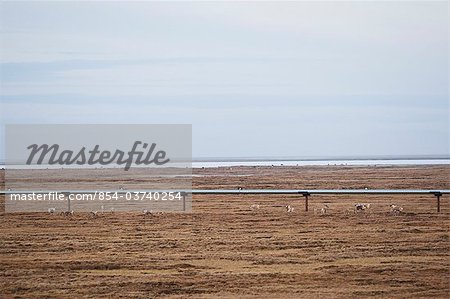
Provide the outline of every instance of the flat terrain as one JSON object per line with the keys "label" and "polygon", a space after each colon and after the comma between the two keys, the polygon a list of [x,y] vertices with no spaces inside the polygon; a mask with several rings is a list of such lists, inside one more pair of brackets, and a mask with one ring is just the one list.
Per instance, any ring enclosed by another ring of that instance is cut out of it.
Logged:
{"label": "flat terrain", "polygon": [[[0,214],[0,297],[60,297],[64,298],[97,297],[242,298],[350,298],[374,297],[397,298],[450,298],[450,243],[449,236],[450,197],[442,197],[442,213],[436,213],[436,199],[432,196],[315,196],[311,198],[309,212],[304,211],[303,197],[287,196],[220,195],[216,196],[194,196],[193,210],[190,214],[166,213],[144,217],[141,213],[105,213],[94,219],[86,213],[77,213],[72,217],[39,213]],[[335,188],[450,189],[450,166],[360,167],[329,166],[325,167],[243,167],[194,170],[193,188]],[[370,212],[354,214],[352,207],[357,202],[372,203]],[[395,217],[388,212],[391,202],[403,206],[404,213]],[[331,207],[326,215],[316,214],[313,209],[322,207],[325,202]],[[289,204],[296,209],[288,214],[283,206]],[[260,210],[250,211],[250,204],[260,204]],[[141,177],[139,184],[146,185]],[[103,178],[97,178],[100,186]]]}

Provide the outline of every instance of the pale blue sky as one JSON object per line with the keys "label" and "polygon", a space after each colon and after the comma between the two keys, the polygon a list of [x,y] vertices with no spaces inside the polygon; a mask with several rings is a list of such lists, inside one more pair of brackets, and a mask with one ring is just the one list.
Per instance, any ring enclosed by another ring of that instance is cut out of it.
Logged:
{"label": "pale blue sky", "polygon": [[252,3],[210,2],[123,2],[79,2],[1,2],[0,29],[1,124],[16,123],[193,123],[193,153],[195,157],[234,156],[342,156],[367,155],[448,155],[450,150],[449,65],[449,2],[256,2]]}

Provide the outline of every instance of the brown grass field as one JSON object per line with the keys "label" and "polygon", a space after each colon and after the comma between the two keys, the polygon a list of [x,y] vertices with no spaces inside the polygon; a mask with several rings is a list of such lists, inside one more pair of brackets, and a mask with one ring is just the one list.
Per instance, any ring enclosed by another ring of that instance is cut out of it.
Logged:
{"label": "brown grass field", "polygon": [[[155,297],[182,298],[361,298],[367,297],[400,298],[450,298],[450,253],[449,230],[450,196],[442,196],[442,212],[437,214],[435,196],[313,196],[310,200],[310,212],[304,212],[304,198],[292,196],[217,195],[219,196],[194,196],[192,213],[165,213],[144,218],[140,212],[105,213],[96,218],[90,218],[87,213],[77,213],[72,217],[39,213],[0,213],[0,298],[91,298],[108,297],[151,298]],[[361,167],[329,166],[325,167],[246,167],[194,169],[193,188],[283,188],[304,189],[323,188],[450,189],[450,166]],[[351,209],[356,202],[372,203],[371,212],[354,214]],[[389,213],[390,203],[403,205],[405,213],[395,216]],[[325,202],[331,205],[328,215],[316,215],[313,208],[322,207]],[[288,214],[281,205],[290,204],[296,209]],[[252,212],[249,208],[254,202],[262,205],[259,210]]]}

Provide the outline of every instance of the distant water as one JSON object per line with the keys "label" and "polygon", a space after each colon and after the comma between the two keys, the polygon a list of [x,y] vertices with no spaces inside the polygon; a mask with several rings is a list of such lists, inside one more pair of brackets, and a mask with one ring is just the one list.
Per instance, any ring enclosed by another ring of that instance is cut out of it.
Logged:
{"label": "distant water", "polygon": [[225,167],[250,166],[328,166],[326,165],[335,166],[370,166],[381,165],[385,166],[392,165],[450,165],[450,159],[366,159],[368,160],[360,159],[355,160],[287,160],[283,161],[277,160],[262,160],[240,161],[196,161],[192,163],[192,168],[199,168],[206,167],[204,168]]}
{"label": "distant water", "polygon": [[[375,166],[377,165],[382,166],[397,165],[401,166],[412,165],[450,165],[450,159],[372,159],[326,160],[259,160],[255,159],[253,160],[213,161],[214,160],[204,161],[196,161],[192,162],[192,168],[209,168],[226,167],[249,166]],[[45,166],[41,165],[26,166],[22,165],[8,165],[6,168],[5,165],[0,163],[0,168],[15,169],[43,169],[41,168],[58,169],[62,167],[58,165]],[[94,168],[116,168],[124,166],[111,165],[110,167],[106,166],[100,167],[91,167]],[[65,168],[88,168],[90,167],[73,165]],[[183,164],[180,168],[185,168],[187,164]],[[138,166],[142,168],[146,166]]]}

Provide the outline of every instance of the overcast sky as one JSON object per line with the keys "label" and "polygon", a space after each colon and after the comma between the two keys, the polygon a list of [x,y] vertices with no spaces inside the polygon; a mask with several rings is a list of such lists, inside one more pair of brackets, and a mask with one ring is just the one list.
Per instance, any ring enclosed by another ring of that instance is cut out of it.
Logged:
{"label": "overcast sky", "polygon": [[136,2],[122,2],[96,3],[1,2],[0,29],[1,124],[22,123],[193,123],[193,157],[406,155],[450,154],[449,61],[449,2],[318,2],[188,3]]}

